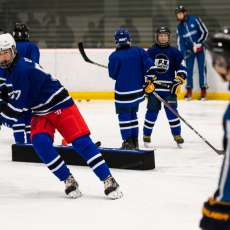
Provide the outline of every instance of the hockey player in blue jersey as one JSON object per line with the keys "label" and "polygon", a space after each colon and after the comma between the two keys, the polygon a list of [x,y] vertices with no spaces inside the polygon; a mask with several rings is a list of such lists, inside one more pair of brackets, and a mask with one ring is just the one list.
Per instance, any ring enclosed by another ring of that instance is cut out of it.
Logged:
{"label": "hockey player in blue jersey", "polygon": [[[219,180],[218,187],[213,197],[210,197],[204,204],[202,212],[203,216],[200,222],[200,226],[202,230],[230,230],[230,104],[229,104],[224,115],[223,124],[224,122],[224,145],[225,155],[223,161]],[[211,38],[208,43],[209,48],[212,54],[213,62],[213,66],[225,82],[230,82],[230,30],[226,28],[222,31],[214,34]]]}
{"label": "hockey player in blue jersey", "polygon": [[[17,51],[20,56],[25,57],[33,61],[34,62],[39,63],[40,56],[40,52],[38,46],[30,40],[29,30],[26,24],[20,23],[16,23],[12,34],[16,42],[16,45]],[[30,131],[31,125],[30,127],[31,117],[31,111],[29,110],[12,126],[14,134],[14,138],[16,143],[31,143],[30,136]]]}
{"label": "hockey player in blue jersey", "polygon": [[63,160],[53,146],[54,133],[56,129],[61,133],[65,140],[72,144],[74,148],[88,164],[100,180],[104,182],[105,192],[106,197],[113,199],[117,199],[122,197],[122,193],[119,189],[119,185],[112,176],[108,167],[99,150],[89,137],[90,132],[76,105],[66,89],[61,85],[59,81],[55,79],[41,68],[39,64],[33,62],[29,59],[20,57],[17,53],[15,40],[9,33],[0,35],[0,67],[5,69],[6,77],[6,84],[11,85],[12,90],[11,95],[15,96],[13,101],[7,102],[2,98],[0,98],[0,112],[3,118],[10,124],[16,122],[25,111],[32,110],[31,133],[31,138],[34,149],[38,155],[48,168],[60,181],[64,181],[65,185],[65,192],[68,197],[73,198],[77,198],[81,196],[78,184]]}
{"label": "hockey player in blue jersey", "polygon": [[205,25],[200,18],[196,16],[188,15],[187,11],[184,6],[179,5],[175,11],[176,17],[179,22],[177,26],[177,32],[178,48],[182,53],[186,61],[187,71],[188,71],[187,82],[186,86],[187,90],[185,97],[188,101],[192,97],[193,81],[193,74],[194,62],[196,58],[197,60],[199,72],[199,84],[201,91],[201,100],[204,100],[206,96],[207,82],[206,70],[205,53],[204,43],[208,35],[208,31]]}
{"label": "hockey player in blue jersey", "polygon": [[[155,92],[156,92],[171,105],[171,107],[177,110],[177,97],[176,93],[179,91],[180,87],[185,81],[187,74],[182,55],[178,49],[170,46],[170,32],[167,27],[161,26],[156,31],[155,42],[154,46],[147,50],[148,55],[154,60],[154,68],[149,73],[146,77],[154,82]],[[143,132],[144,136],[143,135],[144,146],[148,148],[152,147],[151,140],[151,135],[159,112],[161,108],[161,102],[150,92],[148,95],[147,111],[145,117]],[[182,144],[184,140],[181,135],[181,130],[180,119],[176,116],[166,107],[164,107],[169,123],[172,135],[177,144]]]}
{"label": "hockey player in blue jersey", "polygon": [[34,62],[39,63],[40,57],[40,52],[38,47],[34,42],[30,41],[29,29],[28,28],[26,24],[20,23],[16,23],[14,29],[13,33],[12,33],[14,38],[16,42],[17,52],[22,56],[32,60]]}
{"label": "hockey player in blue jersey", "polygon": [[138,149],[138,135],[139,131],[137,113],[139,105],[144,99],[143,84],[144,86],[144,76],[149,68],[153,65],[153,62],[142,48],[131,46],[131,38],[129,32],[123,28],[119,28],[115,33],[114,37],[116,45],[116,49],[109,57],[109,66],[108,64],[109,76],[115,81],[115,107],[119,122],[120,130],[123,142],[121,147],[124,149]]}

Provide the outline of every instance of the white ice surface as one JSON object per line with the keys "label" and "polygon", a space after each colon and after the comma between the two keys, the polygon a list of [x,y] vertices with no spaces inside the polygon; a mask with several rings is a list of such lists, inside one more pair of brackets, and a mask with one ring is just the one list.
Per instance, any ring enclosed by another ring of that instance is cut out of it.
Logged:
{"label": "white ice surface", "polygon": [[[90,230],[94,229],[105,230],[138,230],[142,229],[169,230],[193,230],[198,229],[198,223],[201,216],[201,209],[203,201],[213,194],[217,185],[222,156],[219,156],[211,149],[194,133],[186,125],[182,124],[182,134],[185,140],[184,149],[178,149],[173,141],[163,109],[159,115],[152,137],[153,142],[156,147],[155,156],[156,168],[153,170],[141,171],[110,169],[119,183],[124,194],[124,199],[112,201],[104,199],[103,190],[103,185],[94,175],[88,167],[70,166],[72,172],[79,182],[84,197],[76,200],[71,200],[64,197],[63,186],[47,169],[44,165],[33,163],[20,163],[11,161],[11,145],[13,141],[11,129],[3,127],[0,133],[0,230],[7,230]],[[222,116],[228,102],[216,101],[208,101],[204,102],[196,101],[187,102],[179,101],[179,109],[181,116],[213,144],[216,148],[220,149],[222,137]],[[93,101],[83,102],[77,103],[91,130],[93,141],[101,140],[103,147],[120,147],[121,141],[117,119],[112,101]],[[139,115],[140,121],[140,141],[141,145],[142,128],[145,110],[145,103],[141,103]],[[55,142],[60,144],[61,138],[58,134]]]}

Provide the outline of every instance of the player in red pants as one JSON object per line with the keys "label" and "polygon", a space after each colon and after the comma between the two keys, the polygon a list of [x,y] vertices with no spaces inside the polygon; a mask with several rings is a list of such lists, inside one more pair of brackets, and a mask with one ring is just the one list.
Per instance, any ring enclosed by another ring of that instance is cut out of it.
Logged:
{"label": "player in red pants", "polygon": [[112,176],[108,167],[99,150],[89,137],[90,132],[77,107],[66,89],[62,86],[60,82],[44,71],[41,66],[28,59],[20,57],[17,53],[15,41],[11,35],[7,33],[0,35],[0,66],[4,71],[4,76],[6,79],[6,84],[11,85],[12,92],[10,93],[14,99],[7,103],[4,99],[0,97],[0,112],[2,116],[9,124],[15,122],[28,110],[32,110],[31,134],[33,146],[37,154],[55,176],[61,181],[65,181],[65,192],[68,197],[75,198],[80,197],[81,193],[77,182],[66,165],[64,161],[53,146],[53,138],[56,128],[68,142],[72,143],[73,147],[76,151],[87,163],[92,169],[98,178],[104,182],[105,190],[105,194],[108,198],[117,199],[122,197],[122,193],[119,189],[119,185]]}

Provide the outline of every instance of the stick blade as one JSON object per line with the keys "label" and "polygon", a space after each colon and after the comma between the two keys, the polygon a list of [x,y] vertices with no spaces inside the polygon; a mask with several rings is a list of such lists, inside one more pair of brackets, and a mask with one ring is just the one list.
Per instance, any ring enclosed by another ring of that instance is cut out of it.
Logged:
{"label": "stick blade", "polygon": [[79,50],[84,60],[87,62],[93,63],[87,56],[84,50],[83,42],[79,42],[78,45]]}
{"label": "stick blade", "polygon": [[107,66],[102,64],[100,64],[89,59],[85,52],[83,42],[79,42],[78,45],[79,50],[81,55],[85,61],[98,66],[102,67],[107,69]]}

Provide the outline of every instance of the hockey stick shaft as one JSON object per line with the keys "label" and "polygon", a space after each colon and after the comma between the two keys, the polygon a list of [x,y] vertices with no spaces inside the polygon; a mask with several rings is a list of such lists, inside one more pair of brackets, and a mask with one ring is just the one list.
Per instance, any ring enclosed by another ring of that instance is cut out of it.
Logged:
{"label": "hockey stick shaft", "polygon": [[223,151],[221,150],[216,149],[209,141],[205,138],[195,129],[182,117],[179,115],[177,111],[172,108],[168,102],[161,97],[155,92],[153,92],[154,96],[166,106],[171,112],[182,120],[187,126],[203,140],[207,145],[219,155],[223,154]]}
{"label": "hockey stick shaft", "polygon": [[81,41],[80,43],[79,41],[78,46],[80,53],[85,61],[92,64],[105,68],[107,68],[107,66],[102,64],[100,64],[89,59],[85,52],[83,43]]}

